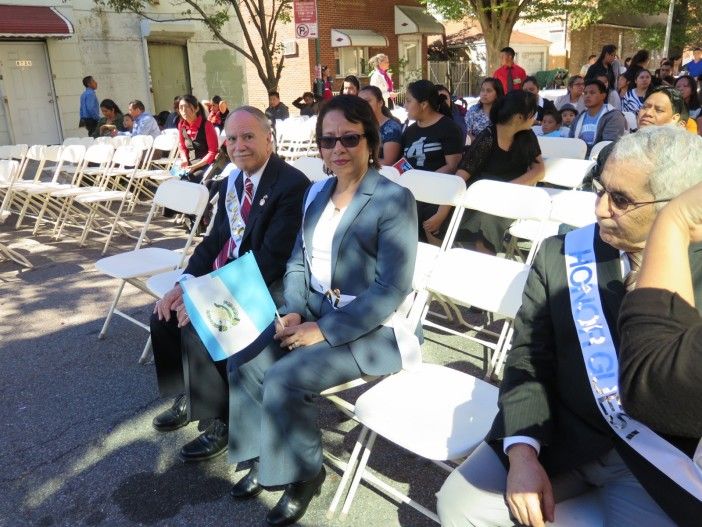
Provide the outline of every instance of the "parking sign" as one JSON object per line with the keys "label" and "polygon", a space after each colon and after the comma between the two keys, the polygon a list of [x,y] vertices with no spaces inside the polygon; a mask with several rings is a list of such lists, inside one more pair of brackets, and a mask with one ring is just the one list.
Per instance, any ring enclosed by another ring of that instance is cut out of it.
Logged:
{"label": "parking sign", "polygon": [[297,38],[318,38],[318,25],[316,0],[294,0],[294,10],[295,32]]}

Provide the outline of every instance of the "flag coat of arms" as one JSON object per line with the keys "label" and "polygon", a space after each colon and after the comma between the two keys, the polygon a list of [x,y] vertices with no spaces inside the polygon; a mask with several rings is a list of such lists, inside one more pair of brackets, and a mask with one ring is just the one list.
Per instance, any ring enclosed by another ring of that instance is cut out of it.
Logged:
{"label": "flag coat of arms", "polygon": [[181,282],[186,310],[192,324],[214,361],[223,360],[243,350],[252,343],[268,328],[275,317],[276,308],[252,252],[247,253],[224,266],[206,275]]}

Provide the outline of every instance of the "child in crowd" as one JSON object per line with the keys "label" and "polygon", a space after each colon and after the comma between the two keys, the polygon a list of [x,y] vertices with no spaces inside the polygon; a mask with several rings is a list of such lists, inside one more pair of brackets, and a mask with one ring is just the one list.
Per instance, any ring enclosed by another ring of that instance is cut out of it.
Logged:
{"label": "child in crowd", "polygon": [[578,113],[575,107],[569,104],[565,104],[560,110],[561,122],[562,127],[569,129],[571,125]]}
{"label": "child in crowd", "polygon": [[123,117],[123,125],[124,129],[128,132],[132,130],[133,124],[133,119],[130,114],[125,114]]}
{"label": "child in crowd", "polygon": [[561,128],[562,119],[560,113],[555,110],[549,109],[544,111],[541,124],[542,135],[546,137],[562,137]]}

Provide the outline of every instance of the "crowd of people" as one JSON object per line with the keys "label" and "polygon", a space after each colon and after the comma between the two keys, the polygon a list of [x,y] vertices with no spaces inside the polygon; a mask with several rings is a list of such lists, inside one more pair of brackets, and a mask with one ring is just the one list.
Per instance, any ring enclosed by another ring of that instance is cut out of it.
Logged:
{"label": "crowd of people", "polygon": [[[164,433],[207,418],[212,422],[201,435],[181,448],[181,459],[200,462],[229,451],[230,462],[252,462],[249,472],[232,487],[231,496],[237,500],[253,498],[270,487],[285,486],[285,493],[265,518],[271,526],[298,522],[326,478],[315,398],[326,389],[367,375],[389,375],[402,369],[400,345],[388,321],[410,293],[418,239],[438,244],[445,234],[451,208],[416,202],[411,193],[380,175],[380,166],[405,163],[415,169],[458,175],[469,185],[481,178],[534,186],[544,178],[544,164],[534,126],[545,136],[581,138],[590,148],[602,140],[614,143],[602,152],[592,175],[597,224],[545,241],[531,269],[500,388],[499,412],[485,441],[448,477],[437,497],[442,525],[543,525],[558,515],[558,502],[594,489],[600,494],[607,525],[694,525],[702,510],[702,478],[690,467],[701,430],[686,398],[699,392],[701,369],[696,366],[700,259],[687,245],[701,240],[700,186],[683,193],[702,180],[702,139],[687,126],[701,113],[695,76],[702,72],[702,49],[687,73],[675,78],[663,63],[655,76],[646,69],[648,53],[637,53],[625,72],[616,57],[616,46],[609,45],[590,59],[585,72],[569,79],[567,93],[553,102],[540,96],[538,82],[515,63],[514,49],[504,48],[501,67],[481,83],[479,102],[464,111],[452,102],[450,91],[423,79],[406,86],[405,108],[411,124],[399,122],[389,110],[396,97],[385,54],[374,57],[370,84],[362,87],[355,77],[344,78],[342,93],[318,100],[308,91],[292,103],[303,115],[316,116],[316,139],[328,179],[311,187],[305,175],[274,155],[273,126],[290,115],[277,92],[270,92],[266,111],[245,105],[231,110],[216,96],[207,107],[191,95],[178,96],[164,122],[179,128],[180,167],[190,181],[201,182],[210,165],[218,164],[220,191],[214,225],[195,250],[180,281],[207,274],[251,250],[283,318],[260,337],[256,347],[225,361],[213,361],[189,320],[179,282],[156,304],[150,325],[160,395],[174,397],[172,406],[153,419],[155,429]],[[85,102],[81,97],[81,122],[92,133],[129,133],[125,119],[133,118],[132,133],[152,130],[152,118],[138,101],[130,102],[127,116],[108,98],[99,105],[104,119],[93,119],[95,80],[87,77]],[[479,212],[465,215],[456,239],[477,251],[501,253],[509,222]],[[644,447],[630,442],[639,433],[657,438],[659,448],[675,450],[682,476],[675,475]],[[620,346],[622,402],[637,422],[620,410],[616,379]],[[637,113],[637,132],[628,129],[622,109]],[[222,126],[227,140],[220,150],[214,126]],[[618,419],[635,428],[633,436],[620,433]],[[682,358],[679,366],[654,339]],[[666,391],[681,403],[667,402]]]}

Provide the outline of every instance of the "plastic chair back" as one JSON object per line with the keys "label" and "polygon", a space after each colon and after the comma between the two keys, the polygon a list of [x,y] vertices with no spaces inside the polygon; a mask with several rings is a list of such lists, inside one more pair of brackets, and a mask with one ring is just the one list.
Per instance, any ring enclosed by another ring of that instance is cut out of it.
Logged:
{"label": "plastic chair back", "polygon": [[65,138],[62,144],[64,146],[78,145],[81,144],[81,138],[77,137],[69,137]]}
{"label": "plastic chair back", "polygon": [[41,161],[44,157],[44,153],[47,147],[44,145],[32,145],[27,152],[26,159],[34,161]]}
{"label": "plastic chair back", "polygon": [[628,131],[634,131],[638,129],[637,115],[632,112],[626,111],[622,112],[625,118],[627,125]]}
{"label": "plastic chair back", "polygon": [[170,151],[177,146],[178,142],[178,134],[165,133],[168,130],[164,130],[164,132],[162,135],[156,137],[153,141],[153,149],[171,152]]}
{"label": "plastic chair back", "polygon": [[595,164],[593,160],[588,160],[561,158],[550,158],[545,160],[545,175],[542,182],[570,189],[574,189],[581,184],[584,178]]}
{"label": "plastic chair back", "polygon": [[81,163],[85,155],[87,149],[85,145],[79,144],[72,144],[74,145],[65,146],[61,154],[59,163],[65,163],[77,164]]}
{"label": "plastic chair back", "polygon": [[102,165],[110,161],[114,153],[114,148],[109,144],[104,144],[96,143],[87,149],[84,157],[85,163],[94,163]]}
{"label": "plastic chair back", "polygon": [[381,166],[379,172],[385,177],[397,183],[397,180],[401,175],[398,169],[392,166]]}
{"label": "plastic chair back", "polygon": [[46,147],[43,154],[44,160],[49,162],[58,163],[61,157],[62,151],[64,147],[61,145],[52,145]]}
{"label": "plastic chair back", "polygon": [[417,201],[439,205],[452,204],[459,204],[466,189],[464,180],[458,176],[421,170],[413,169],[402,174],[394,180],[395,182],[411,191]]}
{"label": "plastic chair back", "polygon": [[585,159],[587,151],[587,144],[582,140],[578,138],[563,138],[539,136],[538,140],[542,155],[545,158],[553,157],[577,159]]}
{"label": "plastic chair back", "polygon": [[175,178],[164,181],[157,189],[154,198],[154,203],[158,206],[165,207],[184,214],[195,215],[202,211],[206,205],[209,197],[208,189],[203,185],[180,180]]}
{"label": "plastic chair back", "polygon": [[479,211],[504,218],[517,219],[544,220],[548,218],[551,207],[551,199],[548,193],[542,188],[490,180],[479,180],[472,184],[465,192],[461,204],[464,208]]}
{"label": "plastic chair back", "polygon": [[129,145],[136,148],[142,152],[149,150],[152,146],[154,142],[154,137],[147,135],[138,135],[133,137],[129,143]]}
{"label": "plastic chair back", "polygon": [[118,147],[115,151],[112,160],[114,165],[119,165],[123,167],[135,167],[139,162],[141,152],[138,148],[133,146],[131,145],[123,145]]}
{"label": "plastic chair back", "polygon": [[592,224],[596,221],[595,208],[596,194],[592,192],[580,191],[571,190],[573,191],[564,191],[552,196],[552,208],[549,220],[560,223],[564,223],[576,227],[581,227]]}
{"label": "plastic chair back", "polygon": [[19,162],[14,160],[1,159],[0,162],[0,182],[10,184],[8,183],[12,183],[17,175],[19,168]]}
{"label": "plastic chair back", "polygon": [[118,135],[110,138],[110,144],[116,148],[130,144],[132,137],[130,136],[120,135]]}
{"label": "plastic chair back", "polygon": [[301,157],[293,162],[293,166],[304,173],[310,181],[314,182],[328,179],[329,176],[323,171],[323,162],[320,158],[305,157]]}
{"label": "plastic chair back", "polygon": [[612,141],[601,141],[597,143],[596,143],[592,148],[588,159],[592,161],[596,161],[598,157],[599,154],[603,148],[612,143]]}

